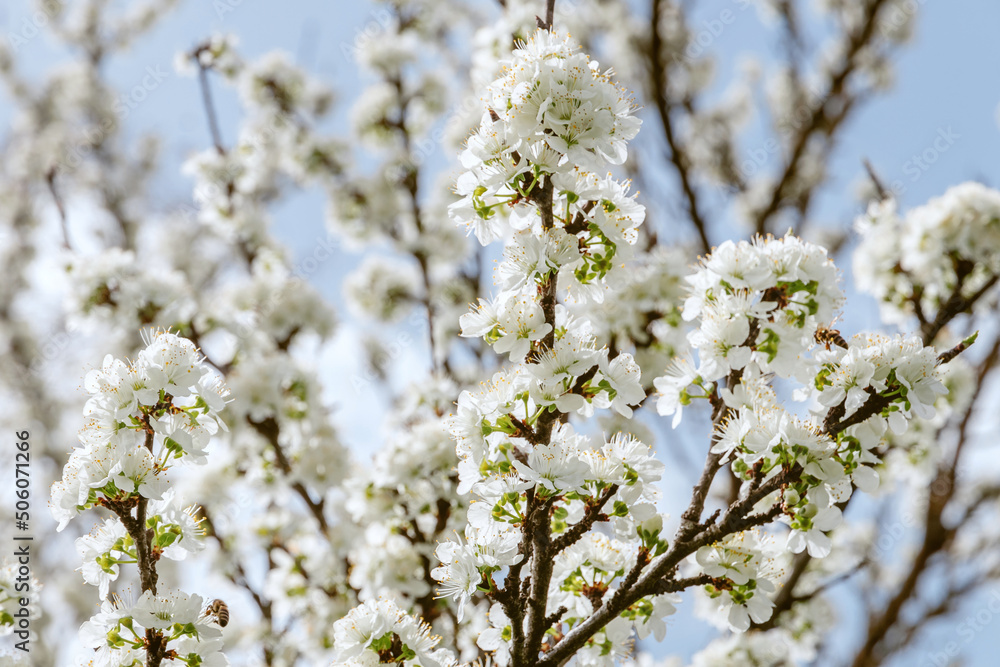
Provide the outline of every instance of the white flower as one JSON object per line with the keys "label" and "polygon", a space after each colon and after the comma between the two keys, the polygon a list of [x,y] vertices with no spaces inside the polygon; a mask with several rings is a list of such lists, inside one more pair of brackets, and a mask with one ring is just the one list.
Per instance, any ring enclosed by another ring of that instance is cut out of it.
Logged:
{"label": "white flower", "polygon": [[199,621],[202,609],[202,599],[199,595],[187,594],[178,590],[165,589],[161,587],[161,592],[155,596],[151,591],[146,591],[137,601],[131,611],[132,618],[146,628],[165,630],[177,623],[182,625],[191,624],[208,625]]}
{"label": "white flower", "polygon": [[85,415],[106,412],[111,419],[119,420],[135,409],[141,398],[143,404],[153,404],[157,397],[155,391],[141,388],[141,382],[133,370],[123,362],[109,354],[105,357],[101,370],[91,370],[85,378],[84,385],[88,392],[93,395],[83,410]]}
{"label": "white flower", "polygon": [[497,307],[495,303],[479,299],[479,303],[472,312],[464,314],[460,317],[461,335],[467,337],[482,337],[493,331],[499,324]]}
{"label": "white flower", "polygon": [[79,448],[74,450],[63,470],[62,479],[55,482],[51,485],[49,507],[54,518],[58,521],[57,532],[61,532],[71,520],[81,512],[78,508],[86,503],[90,492],[87,475],[82,468],[86,461],[85,450]]}
{"label": "white flower", "polygon": [[821,392],[819,399],[822,404],[828,407],[833,407],[845,401],[845,416],[850,416],[870,398],[866,390],[870,384],[875,372],[875,365],[866,357],[864,348],[852,347],[847,350],[837,364],[835,372],[827,377],[831,384]]}
{"label": "white flower", "polygon": [[527,464],[517,460],[512,463],[522,478],[555,493],[574,491],[581,486],[589,469],[587,465],[577,457],[572,455],[557,444],[552,445],[536,445],[529,454]]}
{"label": "white flower", "polygon": [[699,374],[706,379],[714,380],[723,377],[731,370],[742,369],[751,359],[751,349],[747,345],[751,325],[746,315],[738,312],[729,312],[724,308],[713,304],[705,308],[701,328],[690,333],[688,338],[692,346],[698,349],[701,363],[699,369]]}
{"label": "white flower", "polygon": [[82,561],[81,571],[85,582],[91,585],[99,586],[100,596],[102,600],[107,598],[110,582],[117,580],[119,573],[118,559],[126,557],[123,546],[119,545],[116,550],[116,543],[126,538],[127,532],[121,522],[116,519],[108,519],[90,534],[78,538],[75,543],[77,553]]}
{"label": "white flower", "polygon": [[831,506],[817,511],[811,518],[807,519],[810,527],[806,530],[799,529],[793,530],[788,534],[787,547],[793,553],[799,553],[804,550],[808,550],[809,555],[815,558],[824,558],[830,553],[832,546],[831,540],[825,533],[837,527],[841,521],[841,510],[835,506]]}
{"label": "white flower", "polygon": [[665,639],[667,625],[664,618],[676,613],[676,605],[680,603],[682,597],[678,594],[664,594],[656,596],[651,599],[653,607],[649,616],[640,624],[636,624],[636,632],[639,639],[644,639],[652,634],[658,643]]}
{"label": "white flower", "polygon": [[[741,604],[734,603],[729,607],[728,620],[731,628],[735,631],[744,632],[749,629],[751,619],[756,623],[762,623],[770,619],[773,611],[774,603],[767,594],[775,589],[769,580],[758,580],[757,589],[748,600]],[[723,595],[722,599],[733,600],[730,596]]]}
{"label": "white flower", "polygon": [[732,589],[717,589],[709,585],[710,595],[718,612],[725,615],[726,622],[733,631],[744,632],[749,628],[751,619],[759,624],[771,617],[773,602],[767,594],[775,590],[772,580],[776,575],[772,566],[771,555],[774,546],[768,541],[763,540],[754,530],[728,536],[718,543],[700,548],[696,553],[696,560],[702,571],[711,577],[728,579]]}
{"label": "white flower", "polygon": [[531,348],[531,343],[540,340],[552,330],[552,325],[546,322],[541,306],[527,294],[517,294],[505,302],[499,314],[499,323],[502,333],[493,345],[496,352],[501,354],[508,353],[511,361],[521,361]]}
{"label": "white flower", "polygon": [[461,620],[464,614],[465,605],[476,591],[482,580],[477,557],[470,546],[454,542],[442,542],[436,548],[435,555],[442,564],[431,571],[431,575],[440,585],[438,591],[440,597],[450,597],[457,601],[457,617]]}
{"label": "white flower", "polygon": [[199,509],[196,505],[181,509],[172,489],[165,492],[161,500],[152,500],[147,507],[147,517],[158,517],[159,530],[169,532],[174,536],[171,542],[163,547],[162,556],[171,560],[184,560],[188,554],[200,552],[205,547],[203,539],[205,530],[201,523],[203,519],[196,517]]}
{"label": "white flower", "polygon": [[169,643],[170,650],[175,651],[178,656],[177,660],[187,658],[189,664],[196,661],[192,656],[197,656],[196,663],[202,667],[225,667],[230,664],[228,659],[222,652],[225,643],[221,637],[212,637],[205,633],[199,633],[199,637],[181,636]]}
{"label": "white flower", "polygon": [[676,428],[681,422],[683,408],[690,399],[687,396],[687,390],[698,377],[697,370],[689,358],[674,358],[666,370],[666,374],[654,379],[654,386],[660,395],[656,404],[657,413],[664,416],[674,415],[671,424],[672,428]]}
{"label": "white flower", "polygon": [[605,363],[602,358],[600,366],[601,375],[611,386],[615,393],[615,397],[611,401],[612,407],[624,417],[632,417],[632,411],[630,405],[638,405],[647,396],[640,383],[641,371],[630,353],[620,353],[613,359]]}
{"label": "white flower", "polygon": [[410,651],[414,657],[405,663],[425,667],[440,667],[454,661],[449,652],[433,650],[440,638],[430,635],[430,627],[420,623],[405,613],[394,601],[387,599],[367,601],[351,610],[346,616],[334,623],[334,648],[338,665],[343,664],[377,665],[381,662],[378,650],[392,650],[392,637],[398,638],[399,648],[403,653]]}
{"label": "white flower", "polygon": [[[882,316],[888,322],[900,324],[911,320],[918,302],[925,316],[931,319],[951,294],[959,280],[956,268],[963,265],[963,295],[967,296],[984,287],[990,276],[1000,270],[1000,192],[977,183],[967,182],[950,188],[942,195],[901,215],[894,199],[871,203],[866,214],[857,220],[856,226],[861,235],[861,241],[854,255],[854,272],[857,286],[879,299]],[[977,311],[992,300],[985,293],[973,310]],[[996,294],[995,288],[987,291]]]}
{"label": "white flower", "polygon": [[489,608],[488,617],[490,627],[481,632],[476,643],[483,650],[492,653],[494,663],[502,667],[510,664],[511,634],[510,623],[500,603],[495,603]]}
{"label": "white flower", "polygon": [[107,648],[108,634],[119,626],[120,619],[131,616],[131,609],[116,596],[102,600],[99,612],[81,626],[79,636],[84,647],[94,649]]}
{"label": "white flower", "polygon": [[139,354],[136,365],[142,375],[148,380],[147,388],[158,390],[163,389],[173,396],[182,397],[189,395],[189,389],[197,386],[201,378],[207,371],[200,354],[192,342],[167,331],[148,335],[149,340],[146,347]]}

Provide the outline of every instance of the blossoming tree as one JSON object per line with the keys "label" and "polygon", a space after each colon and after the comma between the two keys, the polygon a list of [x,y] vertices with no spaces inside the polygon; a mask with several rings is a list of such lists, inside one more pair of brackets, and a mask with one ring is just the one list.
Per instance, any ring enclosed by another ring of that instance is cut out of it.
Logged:
{"label": "blossoming tree", "polygon": [[[823,658],[830,634],[845,626],[861,632],[846,660],[860,667],[902,658],[926,625],[952,613],[983,581],[1000,577],[996,512],[1000,488],[975,429],[1000,352],[995,311],[1000,273],[1000,192],[968,182],[906,212],[869,165],[870,198],[853,231],[854,286],[879,300],[880,326],[856,329],[839,268],[842,240],[808,226],[846,119],[889,82],[892,52],[909,32],[914,15],[903,0],[826,3],[822,19],[833,42],[811,54],[797,2],[767,3],[787,59],[774,67],[763,100],[738,82],[721,99],[710,94],[711,61],[685,2],[651,0],[646,11],[604,0],[508,0],[482,6],[449,0],[393,0],[376,6],[381,35],[347,49],[372,82],[356,102],[350,140],[325,134],[332,92],[280,52],[246,61],[232,36],[212,35],[177,56],[177,70],[197,78],[211,141],[182,167],[195,183],[191,203],[162,210],[150,190],[157,163],[153,142],[130,142],[104,65],[158,23],[175,2],[138,3],[128,14],[91,0],[46,6],[52,32],[75,57],[40,84],[20,74],[17,43],[0,51],[0,70],[19,111],[0,168],[7,282],[2,293],[5,394],[36,431],[36,458],[52,479],[50,540],[77,556],[37,561],[30,596],[37,658],[52,664],[137,665],[681,665],[746,664],[795,665]],[[342,257],[348,245],[366,256],[342,285],[353,327],[375,321],[358,350],[371,371],[338,381],[356,393],[379,384],[392,407],[361,458],[345,447],[335,425],[351,418],[324,399],[324,352],[337,345],[334,309],[273,234],[275,207],[307,187],[326,194],[329,235],[319,249]],[[773,170],[748,169],[740,158],[742,121],[760,105],[775,122]],[[219,80],[237,89],[247,117],[239,128],[222,127],[213,106],[213,87]],[[705,647],[694,647],[670,627],[673,616],[693,616],[721,630]],[[13,632],[14,568],[0,569],[0,634]],[[399,343],[427,354],[422,373],[390,350]],[[833,610],[845,599],[864,602],[866,614],[838,619]],[[86,402],[64,390],[85,366]],[[25,318],[35,302],[49,305],[47,318]],[[449,160],[443,174],[434,173],[434,149]]]}

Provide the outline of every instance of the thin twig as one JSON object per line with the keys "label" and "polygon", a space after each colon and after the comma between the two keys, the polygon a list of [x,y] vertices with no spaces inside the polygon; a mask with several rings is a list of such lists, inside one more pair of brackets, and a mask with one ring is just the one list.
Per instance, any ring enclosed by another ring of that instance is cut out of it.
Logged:
{"label": "thin twig", "polygon": [[884,201],[890,198],[891,194],[877,174],[871,162],[866,157],[863,161],[864,167],[878,194],[880,200]]}
{"label": "thin twig", "polygon": [[62,199],[57,190],[55,182],[56,172],[56,168],[51,168],[46,175],[46,181],[58,213],[63,239],[63,245],[66,250],[73,250],[69,240],[67,216],[65,208]]}
{"label": "thin twig", "polygon": [[[888,4],[888,0],[871,0],[865,8],[865,16],[860,29],[849,37],[843,62],[838,70],[832,75],[825,95],[820,99],[808,121],[794,139],[789,158],[771,193],[769,201],[755,216],[754,226],[758,234],[764,234],[772,216],[782,208],[786,191],[798,173],[800,162],[805,156],[811,138],[821,132],[829,136],[842,122],[834,124],[829,112],[836,102],[846,105],[849,100],[845,98],[847,83],[851,76],[862,64],[861,53],[875,36],[880,10]],[[842,108],[838,121],[843,121],[846,114]]]}
{"label": "thin twig", "polygon": [[[258,422],[247,416],[246,420],[271,446],[275,453],[276,462],[283,473],[287,476],[291,476],[292,468],[279,441],[279,425],[273,416]],[[324,499],[314,500],[308,490],[301,481],[295,481],[290,483],[291,488],[300,496],[317,522],[321,531],[324,535],[328,534],[329,529],[324,512]]]}
{"label": "thin twig", "polygon": [[554,21],[554,16],[555,0],[547,0],[545,18],[544,23],[539,26],[543,29],[548,30],[552,29]]}
{"label": "thin twig", "polygon": [[220,155],[224,155],[225,151],[212,98],[207,69],[200,61],[199,57],[200,51],[206,47],[201,47],[195,50],[192,56],[197,62],[199,70],[199,83],[211,138],[214,146]]}
{"label": "thin twig", "polygon": [[687,156],[676,134],[671,115],[672,106],[669,100],[666,85],[667,68],[662,56],[662,40],[659,29],[662,0],[652,0],[651,19],[650,76],[653,88],[653,98],[664,132],[668,147],[668,158],[677,174],[685,200],[685,206],[688,216],[698,235],[702,252],[710,253],[712,248],[707,232],[706,220],[700,210],[698,195],[695,189]]}

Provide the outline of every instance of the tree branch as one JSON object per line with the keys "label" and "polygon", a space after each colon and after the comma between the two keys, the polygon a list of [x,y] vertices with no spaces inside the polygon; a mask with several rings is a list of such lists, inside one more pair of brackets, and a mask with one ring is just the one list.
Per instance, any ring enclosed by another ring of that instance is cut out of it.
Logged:
{"label": "tree branch", "polygon": [[[259,422],[255,421],[248,415],[246,420],[271,445],[275,453],[276,461],[282,472],[287,476],[292,475],[292,467],[284,452],[283,448],[279,442],[279,427],[274,417],[269,417]],[[309,492],[301,481],[295,481],[290,483],[291,488],[300,496],[315,519],[324,535],[328,535],[328,525],[324,513],[324,500],[315,501]]]}
{"label": "tree branch", "polygon": [[[875,35],[878,16],[882,8],[888,4],[887,0],[871,0],[865,8],[865,17],[860,29],[849,37],[844,60],[840,67],[832,76],[826,93],[817,105],[808,121],[794,139],[790,156],[772,192],[770,200],[755,216],[754,226],[758,234],[766,233],[770,218],[782,208],[786,190],[798,172],[799,164],[806,152],[810,139],[815,135],[821,132],[831,133],[836,126],[828,123],[828,109],[834,102],[842,101],[848,80],[861,63],[859,56]],[[845,119],[841,113],[840,121]]]}
{"label": "tree branch", "polygon": [[671,106],[666,88],[667,66],[663,59],[663,48],[659,25],[660,21],[662,0],[652,0],[651,15],[651,45],[649,52],[653,98],[668,146],[667,156],[677,174],[685,200],[685,206],[690,221],[697,232],[702,250],[707,254],[711,252],[712,247],[707,234],[707,225],[699,206],[698,195],[695,189],[688,158],[676,134],[671,115]]}
{"label": "tree branch", "polygon": [[782,509],[781,503],[777,503],[765,512],[758,514],[749,514],[753,507],[765,497],[797,479],[803,470],[798,465],[778,474],[760,486],[758,490],[729,508],[719,523],[708,526],[685,541],[675,541],[670,549],[651,563],[644,573],[637,577],[634,584],[621,586],[609,601],[588,618],[574,628],[551,650],[535,663],[540,667],[554,667],[560,664],[583,646],[591,637],[638,600],[670,586],[664,579],[675,569],[680,562],[703,546],[724,539],[727,535],[771,522],[779,515]]}
{"label": "tree branch", "polygon": [[198,66],[198,75],[203,104],[205,111],[211,138],[214,146],[219,155],[225,155],[225,150],[223,144],[216,113],[212,98],[207,69],[201,62],[199,56],[201,52],[209,48],[206,44],[194,50],[191,55]]}

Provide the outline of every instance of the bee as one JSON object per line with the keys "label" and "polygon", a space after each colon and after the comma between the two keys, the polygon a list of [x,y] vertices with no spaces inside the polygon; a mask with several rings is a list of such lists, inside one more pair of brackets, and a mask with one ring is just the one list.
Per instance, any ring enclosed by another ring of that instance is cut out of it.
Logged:
{"label": "bee", "polygon": [[821,325],[817,329],[815,336],[816,341],[824,344],[826,349],[830,351],[831,343],[847,350],[848,344],[838,330]]}
{"label": "bee", "polygon": [[214,599],[203,612],[203,616],[208,617],[215,617],[217,624],[221,627],[227,627],[230,617],[228,605],[222,599]]}

